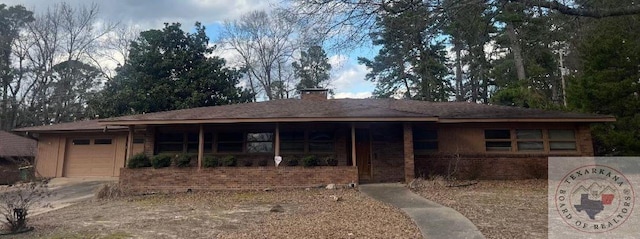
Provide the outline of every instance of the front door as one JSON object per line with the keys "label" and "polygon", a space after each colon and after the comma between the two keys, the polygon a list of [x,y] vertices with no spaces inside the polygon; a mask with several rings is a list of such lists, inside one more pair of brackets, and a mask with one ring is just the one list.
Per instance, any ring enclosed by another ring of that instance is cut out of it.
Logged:
{"label": "front door", "polygon": [[358,168],[359,174],[359,178],[366,181],[371,179],[371,161],[370,138],[370,134],[369,129],[356,129],[356,164]]}

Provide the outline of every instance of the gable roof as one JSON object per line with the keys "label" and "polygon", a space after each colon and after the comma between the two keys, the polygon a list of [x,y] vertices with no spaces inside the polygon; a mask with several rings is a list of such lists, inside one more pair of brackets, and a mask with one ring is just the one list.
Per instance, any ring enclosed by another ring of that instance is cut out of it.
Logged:
{"label": "gable roof", "polygon": [[559,121],[574,122],[593,122],[616,121],[612,116],[532,109],[516,107],[488,105],[465,102],[432,102],[409,100],[381,99],[352,99],[308,100],[289,99],[241,104],[195,108],[162,112],[125,116],[100,120],[101,124],[110,125],[162,124],[171,123],[225,123],[248,122],[287,122],[336,121],[393,121],[454,122],[555,122]]}
{"label": "gable roof", "polygon": [[5,131],[0,131],[0,157],[7,157],[11,156],[22,157],[34,157],[37,149],[37,143],[35,140],[24,137],[19,136]]}
{"label": "gable roof", "polygon": [[194,108],[161,112],[133,115],[104,119],[16,129],[16,131],[38,132],[53,131],[95,131],[104,130],[104,126],[111,130],[122,130],[128,125],[167,124],[222,123],[261,122],[317,122],[400,121],[453,123],[468,122],[598,122],[615,121],[615,117],[603,115],[533,109],[506,106],[488,105],[465,102],[432,102],[409,100],[383,99],[346,99],[312,100],[287,99],[261,102]]}

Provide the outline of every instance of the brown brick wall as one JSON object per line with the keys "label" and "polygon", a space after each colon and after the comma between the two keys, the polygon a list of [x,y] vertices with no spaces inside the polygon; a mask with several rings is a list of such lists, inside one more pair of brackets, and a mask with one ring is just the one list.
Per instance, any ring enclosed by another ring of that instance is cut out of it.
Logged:
{"label": "brown brick wall", "polygon": [[[539,155],[525,155],[520,154],[516,155],[462,155],[458,156],[448,155],[415,155],[416,177],[446,176],[451,172],[457,172],[453,176],[458,179],[520,179],[543,178],[547,178],[547,157]],[[455,169],[457,164],[457,171]]]}
{"label": "brown brick wall", "polygon": [[121,168],[120,184],[135,191],[186,191],[187,189],[200,190],[258,189],[273,188],[308,187],[330,184],[342,184],[357,183],[357,167],[315,167],[311,168],[297,167],[234,167],[204,168],[200,170],[196,168],[164,168],[160,169],[146,168],[131,169]]}

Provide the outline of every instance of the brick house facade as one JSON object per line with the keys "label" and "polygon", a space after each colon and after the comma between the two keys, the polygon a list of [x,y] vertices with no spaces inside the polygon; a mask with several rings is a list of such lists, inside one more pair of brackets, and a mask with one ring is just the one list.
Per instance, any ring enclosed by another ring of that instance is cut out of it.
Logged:
{"label": "brick house facade", "polygon": [[[42,154],[56,149],[56,157],[42,158],[40,170],[51,176],[69,176],[76,166],[89,168],[85,172],[105,173],[120,177],[120,182],[133,188],[166,190],[313,186],[332,183],[408,182],[416,177],[453,174],[458,178],[510,179],[545,177],[547,156],[593,156],[590,124],[616,120],[608,116],[485,105],[462,102],[445,102],[441,103],[401,100],[369,99],[352,99],[326,100],[326,91],[316,90],[302,95],[303,99],[295,99],[189,109],[127,116],[82,123],[82,129],[72,130],[74,123],[18,129],[22,131],[38,133],[42,142],[56,141],[56,145],[39,147]],[[143,153],[148,156],[160,154],[187,154],[192,156],[191,168],[123,169],[125,160],[137,153]],[[284,164],[275,168],[274,157],[282,157],[283,161],[299,160],[308,155],[315,155],[322,161],[328,158],[337,159],[337,166],[295,167]],[[205,157],[220,157],[233,155],[240,162],[238,167],[204,168],[201,163]],[[89,148],[94,155],[99,149],[114,153],[105,154],[101,170],[79,157]],[[108,134],[115,135],[112,148],[98,143],[112,142],[101,138]]]}

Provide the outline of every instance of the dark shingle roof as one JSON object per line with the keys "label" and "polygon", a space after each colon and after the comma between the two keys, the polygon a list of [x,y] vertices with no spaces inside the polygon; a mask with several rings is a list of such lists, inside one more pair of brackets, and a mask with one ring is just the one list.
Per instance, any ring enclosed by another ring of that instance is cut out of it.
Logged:
{"label": "dark shingle roof", "polygon": [[23,137],[4,131],[0,131],[0,157],[16,156],[17,157],[34,157],[37,149],[37,143],[35,140]]}
{"label": "dark shingle roof", "polygon": [[435,117],[439,119],[574,119],[610,119],[612,116],[556,111],[552,111],[503,106],[487,105],[465,102],[431,102],[407,100],[383,99],[345,99],[323,100],[303,100],[289,99],[252,103],[196,108],[126,116],[101,120],[102,123],[130,121],[168,121],[191,120],[240,119],[262,119],[266,121],[275,121],[282,119],[329,118],[336,118],[348,120],[355,118],[396,118],[400,120],[404,118],[431,118]]}
{"label": "dark shingle roof", "polygon": [[[27,127],[22,128],[14,129],[14,131],[23,132],[34,132],[57,131],[100,131],[105,129],[105,125],[100,125],[98,120],[83,120],[85,121],[80,121],[48,125]],[[108,126],[108,130],[121,129],[126,129],[126,127],[120,126]]]}
{"label": "dark shingle roof", "polygon": [[615,120],[612,116],[532,109],[504,106],[488,105],[465,102],[431,102],[407,100],[383,99],[347,99],[313,100],[286,99],[251,103],[195,108],[108,118],[100,120],[84,121],[18,129],[17,131],[59,131],[82,130],[101,130],[105,125],[109,125],[109,129],[122,129],[116,125],[143,124],[182,123],[197,122],[201,123],[265,122],[322,121],[415,121],[436,121],[445,122],[466,121],[501,122],[513,120],[522,121],[552,121],[559,120],[579,122],[589,122],[610,121]]}

